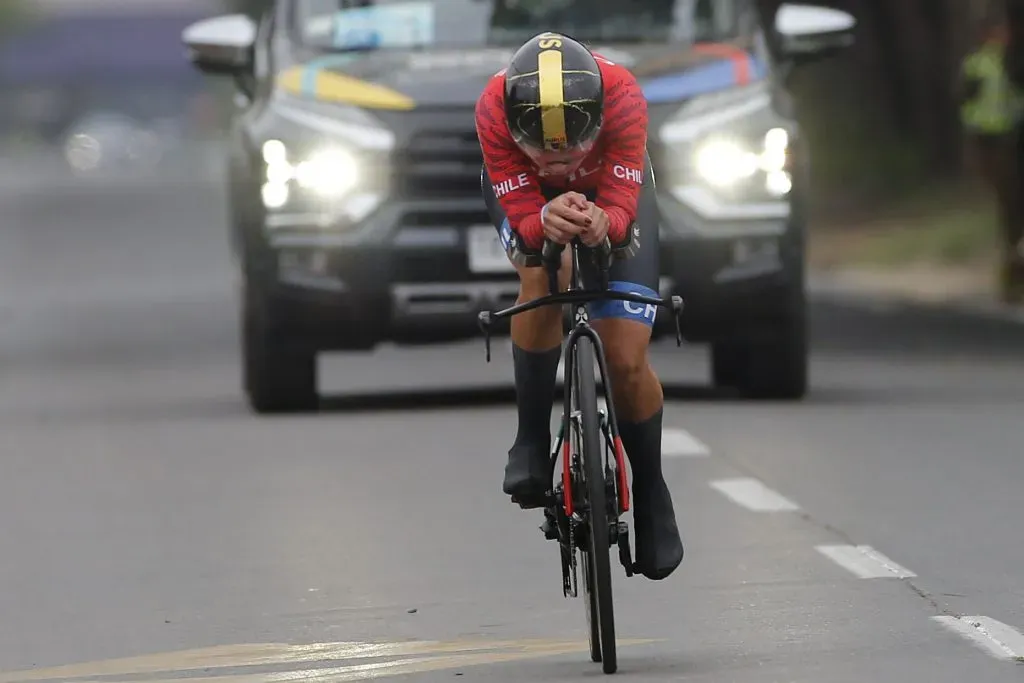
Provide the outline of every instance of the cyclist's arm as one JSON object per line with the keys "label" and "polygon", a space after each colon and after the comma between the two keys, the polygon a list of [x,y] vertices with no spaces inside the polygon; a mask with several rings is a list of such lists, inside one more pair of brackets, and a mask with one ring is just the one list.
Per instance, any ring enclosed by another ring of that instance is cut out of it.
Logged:
{"label": "cyclist's arm", "polygon": [[510,228],[529,249],[538,250],[542,247],[544,237],[540,213],[546,202],[535,173],[508,133],[501,96],[500,79],[493,79],[483,93],[476,104],[476,129],[485,165],[495,195],[509,222]]}
{"label": "cyclist's arm", "polygon": [[647,103],[642,91],[634,76],[626,68],[616,68],[614,78],[607,78],[605,97],[606,106],[604,128],[601,135],[605,142],[603,168],[594,203],[606,212],[610,221],[609,238],[616,245],[628,240],[630,227],[636,218],[645,165],[648,121]]}

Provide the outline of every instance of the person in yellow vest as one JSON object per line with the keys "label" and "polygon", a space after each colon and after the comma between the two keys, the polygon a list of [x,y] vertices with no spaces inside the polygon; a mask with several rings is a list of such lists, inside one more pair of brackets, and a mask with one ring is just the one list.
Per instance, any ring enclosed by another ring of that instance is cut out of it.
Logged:
{"label": "person in yellow vest", "polygon": [[1001,297],[1008,302],[1024,302],[1024,186],[1020,167],[1017,161],[1018,131],[1024,115],[1024,93],[1012,83],[1008,75],[1004,58],[1008,41],[1006,23],[991,20],[986,23],[981,46],[965,57],[960,70],[960,117],[967,139],[969,155],[975,168],[993,191],[998,205],[1002,236],[1003,253],[1000,276]]}

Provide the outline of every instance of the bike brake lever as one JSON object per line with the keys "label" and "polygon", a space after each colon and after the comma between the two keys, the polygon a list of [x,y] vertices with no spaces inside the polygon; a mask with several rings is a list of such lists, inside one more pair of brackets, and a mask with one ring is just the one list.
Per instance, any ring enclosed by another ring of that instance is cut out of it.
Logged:
{"label": "bike brake lever", "polygon": [[491,332],[492,316],[490,311],[483,311],[478,314],[478,323],[485,336],[485,355],[487,364],[491,362]]}
{"label": "bike brake lever", "polygon": [[683,309],[683,302],[680,296],[675,295],[671,297],[672,308],[674,315],[676,334],[677,347],[682,347],[683,338],[681,330],[681,317]]}

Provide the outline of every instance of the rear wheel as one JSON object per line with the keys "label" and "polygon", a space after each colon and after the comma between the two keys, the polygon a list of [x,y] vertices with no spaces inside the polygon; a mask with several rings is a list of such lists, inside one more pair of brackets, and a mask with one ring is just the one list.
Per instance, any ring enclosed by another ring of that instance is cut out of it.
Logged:
{"label": "rear wheel", "polygon": [[809,355],[806,304],[803,296],[794,296],[788,310],[764,338],[714,343],[711,349],[712,382],[717,386],[737,388],[745,396],[756,399],[801,400],[807,392]]}
{"label": "rear wheel", "polygon": [[615,673],[617,665],[609,544],[608,509],[606,491],[605,469],[598,413],[596,385],[594,374],[595,362],[593,345],[589,338],[581,335],[575,346],[575,360],[573,364],[574,410],[580,411],[579,428],[573,432],[576,439],[573,450],[583,459],[582,470],[588,515],[586,548],[584,552],[584,585],[587,596],[587,613],[590,630],[591,653],[593,661],[602,661],[604,673]]}

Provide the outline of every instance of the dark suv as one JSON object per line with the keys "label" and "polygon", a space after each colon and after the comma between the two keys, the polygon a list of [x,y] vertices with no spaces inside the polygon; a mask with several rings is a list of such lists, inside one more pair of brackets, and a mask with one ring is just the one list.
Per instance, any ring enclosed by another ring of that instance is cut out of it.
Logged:
{"label": "dark suv", "polygon": [[514,302],[518,286],[479,197],[481,156],[475,134],[473,106],[487,79],[505,65],[513,49],[542,30],[562,30],[584,40],[607,58],[628,65],[644,85],[650,109],[649,147],[660,189],[663,292],[685,298],[684,333],[689,341],[711,343],[714,383],[739,388],[750,396],[800,398],[807,387],[804,276],[804,206],[807,189],[807,157],[786,102],[783,73],[793,64],[847,44],[855,21],[844,12],[802,5],[782,5],[769,32],[751,0],[420,0],[281,0],[257,22],[239,14],[208,19],[191,26],[183,36],[193,63],[203,72],[233,75],[239,88],[239,110],[229,133],[231,238],[242,275],[244,386],[257,412],[313,409],[317,403],[316,353],[320,351],[370,349],[382,341],[413,342],[449,340],[476,333],[476,312]]}

